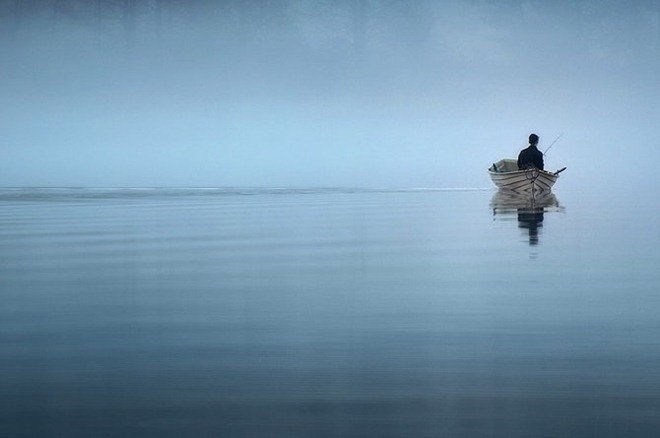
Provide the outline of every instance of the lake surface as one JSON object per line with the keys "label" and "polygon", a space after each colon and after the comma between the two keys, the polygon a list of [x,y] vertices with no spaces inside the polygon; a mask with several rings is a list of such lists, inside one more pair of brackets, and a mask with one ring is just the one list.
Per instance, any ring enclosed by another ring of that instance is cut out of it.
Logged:
{"label": "lake surface", "polygon": [[0,189],[0,424],[6,436],[378,436],[653,436],[660,428],[660,236],[657,206],[627,196],[559,191],[538,210],[524,209],[488,190],[81,189]]}

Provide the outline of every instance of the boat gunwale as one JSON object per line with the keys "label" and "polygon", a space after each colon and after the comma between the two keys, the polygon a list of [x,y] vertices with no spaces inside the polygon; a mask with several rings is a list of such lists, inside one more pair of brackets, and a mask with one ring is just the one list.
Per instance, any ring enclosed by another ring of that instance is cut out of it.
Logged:
{"label": "boat gunwale", "polygon": [[513,171],[502,172],[496,171],[492,171],[489,167],[488,171],[490,175],[512,176],[523,175],[527,172],[531,170],[535,170],[546,176],[553,178],[559,178],[559,175],[557,173],[539,169],[534,168],[530,169],[525,169]]}

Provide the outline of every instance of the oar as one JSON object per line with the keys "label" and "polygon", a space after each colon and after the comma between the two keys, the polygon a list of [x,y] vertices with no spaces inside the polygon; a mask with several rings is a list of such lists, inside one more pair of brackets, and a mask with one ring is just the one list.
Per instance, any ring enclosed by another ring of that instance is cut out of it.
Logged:
{"label": "oar", "polygon": [[563,168],[555,172],[554,175],[557,175],[567,169],[567,167],[563,167]]}

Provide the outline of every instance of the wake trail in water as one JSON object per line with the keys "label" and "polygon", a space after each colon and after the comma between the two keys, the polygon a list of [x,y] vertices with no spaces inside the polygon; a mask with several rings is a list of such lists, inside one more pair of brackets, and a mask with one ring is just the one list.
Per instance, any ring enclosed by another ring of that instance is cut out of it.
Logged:
{"label": "wake trail in water", "polygon": [[444,187],[383,188],[347,187],[301,187],[297,188],[277,187],[10,187],[8,188],[0,188],[0,201],[74,199],[106,199],[129,198],[170,197],[205,196],[241,196],[286,195],[320,195],[343,194],[379,193],[402,193],[476,191],[490,191],[492,188]]}

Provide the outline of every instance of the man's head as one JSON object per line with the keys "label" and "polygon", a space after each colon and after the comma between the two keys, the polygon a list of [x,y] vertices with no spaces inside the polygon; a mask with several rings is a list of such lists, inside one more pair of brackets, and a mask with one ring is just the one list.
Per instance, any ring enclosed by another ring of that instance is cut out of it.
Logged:
{"label": "man's head", "polygon": [[529,135],[529,144],[532,145],[537,145],[539,140],[539,136],[533,133]]}

